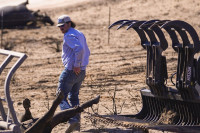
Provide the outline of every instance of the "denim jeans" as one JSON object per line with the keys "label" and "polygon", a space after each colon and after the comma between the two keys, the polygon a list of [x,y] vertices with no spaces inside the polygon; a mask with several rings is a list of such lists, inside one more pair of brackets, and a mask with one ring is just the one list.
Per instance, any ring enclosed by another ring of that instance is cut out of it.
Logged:
{"label": "denim jeans", "polygon": [[[61,110],[63,110],[71,108],[77,105],[79,105],[79,92],[83,79],[84,81],[85,75],[85,70],[81,70],[81,71],[78,76],[72,71],[74,70],[63,70],[63,71],[60,76],[59,80],[58,91],[60,91],[64,92],[65,97],[64,98],[62,102],[61,102],[59,106],[60,106]],[[80,116],[79,114],[69,120],[69,123],[79,122],[80,120]]]}

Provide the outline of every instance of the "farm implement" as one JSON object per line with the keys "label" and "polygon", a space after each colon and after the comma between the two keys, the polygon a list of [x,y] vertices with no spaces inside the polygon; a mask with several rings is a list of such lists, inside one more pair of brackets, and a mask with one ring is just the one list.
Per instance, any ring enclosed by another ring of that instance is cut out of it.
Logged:
{"label": "farm implement", "polygon": [[[200,132],[200,89],[200,56],[196,60],[195,56],[200,50],[200,43],[199,38],[194,28],[189,24],[183,21],[177,20],[172,21],[168,20],[152,20],[148,21],[128,20],[121,20],[110,25],[109,29],[115,26],[118,26],[117,30],[125,26],[127,30],[132,30],[136,31],[139,36],[141,40],[141,46],[147,51],[146,70],[146,83],[148,87],[141,89],[141,94],[143,106],[141,110],[138,114],[132,115],[92,115],[90,119],[98,120],[108,124],[108,123],[112,123],[129,128],[137,128],[141,129],[146,132],[150,129],[165,131],[178,132],[191,132],[195,133]],[[166,80],[168,79],[167,64],[167,58],[161,54],[168,48],[168,43],[166,37],[164,33],[168,34],[172,42],[172,48],[178,54],[177,61],[177,65],[176,72],[171,76],[171,80],[175,87],[171,87],[166,84]],[[164,117],[169,114],[169,117],[167,121],[164,121]],[[176,76],[176,82],[173,82],[172,78]]]}
{"label": "farm implement", "polygon": [[[11,79],[16,70],[17,70],[27,57],[26,54],[16,52],[0,49],[0,54],[5,56],[6,57],[4,61],[2,63],[0,67],[0,73],[1,75],[3,71],[7,66],[13,59],[15,61],[13,58],[14,58],[18,59],[16,61],[12,66],[8,72],[6,78],[4,85],[4,94],[5,98],[1,97],[3,96],[1,94],[0,101],[0,111],[1,115],[0,115],[2,119],[0,119],[0,129],[0,133],[21,133],[20,128],[20,122],[19,122],[15,111],[13,106],[13,102],[10,96],[10,87],[9,87]],[[6,108],[3,103],[4,101],[7,105],[8,110]],[[7,129],[5,130],[1,130],[2,129]],[[5,111],[7,110],[7,112]]]}

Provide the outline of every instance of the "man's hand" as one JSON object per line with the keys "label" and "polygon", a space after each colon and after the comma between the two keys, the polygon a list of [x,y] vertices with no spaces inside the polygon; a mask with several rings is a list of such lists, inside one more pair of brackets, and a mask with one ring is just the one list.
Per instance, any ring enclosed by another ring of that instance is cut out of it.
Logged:
{"label": "man's hand", "polygon": [[76,75],[80,75],[79,74],[81,71],[80,67],[74,67],[73,70]]}

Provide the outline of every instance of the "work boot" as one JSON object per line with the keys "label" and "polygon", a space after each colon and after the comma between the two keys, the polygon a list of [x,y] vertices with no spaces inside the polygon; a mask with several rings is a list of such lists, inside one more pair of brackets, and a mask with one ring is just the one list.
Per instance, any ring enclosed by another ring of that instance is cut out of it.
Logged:
{"label": "work boot", "polygon": [[69,127],[68,128],[65,132],[66,133],[70,133],[74,131],[80,131],[80,123],[78,122],[73,122],[75,123],[70,123]]}

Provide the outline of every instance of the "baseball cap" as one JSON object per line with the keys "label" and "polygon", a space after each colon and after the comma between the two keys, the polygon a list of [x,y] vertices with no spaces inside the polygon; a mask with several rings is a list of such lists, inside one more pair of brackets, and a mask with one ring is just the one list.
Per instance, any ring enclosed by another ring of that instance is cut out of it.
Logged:
{"label": "baseball cap", "polygon": [[58,18],[58,22],[57,27],[61,26],[68,22],[71,22],[71,27],[75,28],[74,27],[76,26],[74,22],[70,20],[72,19],[67,15],[62,15]]}

